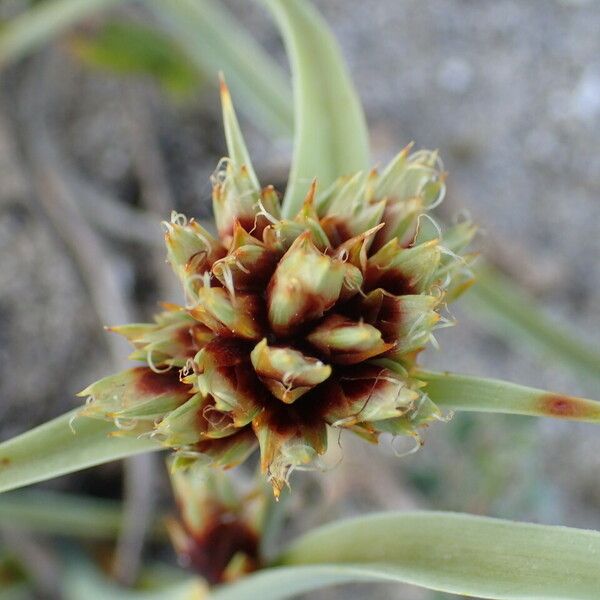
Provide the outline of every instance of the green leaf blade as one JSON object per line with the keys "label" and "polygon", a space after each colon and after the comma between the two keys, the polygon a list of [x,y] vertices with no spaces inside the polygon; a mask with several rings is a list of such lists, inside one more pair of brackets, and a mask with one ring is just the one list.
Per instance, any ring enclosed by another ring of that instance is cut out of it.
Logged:
{"label": "green leaf blade", "polygon": [[203,73],[214,77],[216,82],[217,74],[222,71],[240,107],[250,117],[268,131],[277,135],[289,135],[292,129],[293,119],[292,100],[287,79],[279,66],[261,47],[222,3],[214,0],[176,0],[166,3],[162,0],[146,0],[146,5],[173,36],[195,65]]}
{"label": "green leaf blade", "polygon": [[596,600],[600,586],[600,573],[597,567],[600,556],[600,533],[583,530],[527,524],[451,513],[406,512],[377,514],[342,521],[315,530],[303,536],[283,555],[280,567],[253,575],[236,584],[216,590],[214,600],[243,600],[260,597],[264,600],[277,600],[328,585],[373,580],[402,582],[440,591],[497,600]]}
{"label": "green leaf blade", "polygon": [[122,506],[120,502],[70,494],[35,489],[0,495],[0,523],[37,532],[87,538],[110,539],[116,538],[122,526]]}
{"label": "green leaf blade", "polygon": [[223,122],[229,159],[235,164],[237,168],[245,167],[250,181],[257,190],[260,190],[260,185],[252,164],[248,150],[239,124],[230,93],[225,81],[224,77],[220,76],[220,91],[222,108]]}
{"label": "green leaf blade", "polygon": [[84,19],[93,15],[97,12],[128,0],[47,0],[22,13],[9,22],[0,34],[0,68],[11,62],[22,58]]}
{"label": "green leaf blade", "polygon": [[427,384],[426,391],[432,401],[439,406],[460,411],[485,412],[556,418],[593,423],[600,423],[600,402],[593,400],[563,395],[498,380],[468,376],[445,372],[441,373],[426,371],[418,371],[414,375]]}
{"label": "green leaf blade", "polygon": [[215,588],[211,595],[209,600],[255,600],[259,598],[263,600],[281,600],[305,593],[331,586],[350,583],[391,580],[398,581],[397,577],[389,577],[382,571],[369,572],[368,568],[355,565],[341,565],[325,564],[320,565],[285,567],[273,567],[245,577],[242,581],[229,585]]}
{"label": "green leaf blade", "polygon": [[148,451],[161,450],[160,444],[153,440],[109,435],[114,431],[114,424],[106,421],[83,417],[76,417],[80,409],[76,409],[53,420],[0,444],[0,492],[7,491],[107,462]]}
{"label": "green leaf blade", "polygon": [[71,41],[70,47],[83,62],[92,67],[121,75],[145,75],[153,78],[166,90],[176,96],[183,97],[196,88],[200,80],[197,70],[178,46],[175,41],[155,28],[131,22],[113,20],[106,23],[94,34],[77,36]]}
{"label": "green leaf blade", "polygon": [[294,155],[283,206],[283,216],[289,218],[298,211],[312,181],[316,177],[321,189],[326,188],[338,177],[367,169],[369,165],[369,140],[365,119],[359,99],[347,70],[339,47],[323,19],[308,1],[301,0],[263,0],[273,13],[281,31],[290,60],[293,80],[295,113],[295,128]]}
{"label": "green leaf blade", "polygon": [[[117,501],[70,493],[57,492],[44,489],[29,489],[0,495],[0,524],[6,524],[12,527],[40,533],[87,539],[102,539],[111,540],[117,538],[123,527],[123,504]],[[161,517],[157,517],[150,532],[155,539],[164,539],[166,534]]]}

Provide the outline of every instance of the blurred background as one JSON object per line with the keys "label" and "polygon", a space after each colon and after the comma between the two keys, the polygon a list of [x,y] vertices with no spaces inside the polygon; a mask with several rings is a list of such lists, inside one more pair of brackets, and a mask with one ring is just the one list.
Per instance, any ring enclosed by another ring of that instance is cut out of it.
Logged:
{"label": "blurred background", "polygon": [[[283,191],[291,154],[289,127],[262,115],[235,73],[231,79],[210,35],[210,24],[241,51],[245,41],[231,23],[243,28],[285,72],[288,67],[282,44],[270,18],[257,2],[226,0],[214,4],[235,21],[219,21],[221,13],[206,16],[209,29],[196,37],[142,2],[90,1],[97,11],[84,11],[71,27],[43,33],[22,28],[13,35],[10,28],[40,1],[0,0],[0,439],[6,439],[79,404],[74,394],[121,362],[127,350],[103,331],[101,325],[150,319],[159,301],[182,299],[164,260],[159,222],[175,210],[204,219],[210,216],[210,174],[225,151],[215,73],[222,67],[230,84],[259,178]],[[439,148],[449,174],[447,198],[439,214],[444,218],[467,211],[483,229],[475,244],[486,258],[537,302],[554,326],[595,350],[600,351],[600,9],[596,2],[429,0],[316,0],[317,5],[338,38],[368,117],[375,161],[382,164],[413,139],[418,147]],[[327,475],[294,475],[293,514],[283,538],[338,517],[375,510],[414,508],[452,510],[546,523],[600,529],[600,437],[594,426],[524,418],[459,414],[451,422],[429,428],[422,451],[399,459],[388,444],[377,448],[345,437],[343,461]],[[458,325],[439,333],[440,350],[425,353],[426,366],[492,377],[571,394],[599,398],[598,373],[580,371],[499,322],[474,293],[451,307]],[[60,576],[56,546],[105,557],[111,543],[35,533],[31,518],[18,522],[9,498],[0,508],[0,598],[50,598]],[[151,489],[157,512],[173,505],[159,457],[131,483],[122,477],[121,464],[112,464],[44,484],[40,489],[119,500],[126,489]],[[393,585],[342,587],[310,596],[326,600],[349,598],[440,600],[451,597]],[[149,542],[144,557],[176,562],[167,543]],[[271,83],[285,108],[287,80],[274,71]]]}

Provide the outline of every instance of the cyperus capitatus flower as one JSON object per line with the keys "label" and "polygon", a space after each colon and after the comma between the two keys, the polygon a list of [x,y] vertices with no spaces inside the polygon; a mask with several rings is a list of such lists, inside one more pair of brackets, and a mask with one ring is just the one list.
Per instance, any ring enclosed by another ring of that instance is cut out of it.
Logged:
{"label": "cyperus capitatus flower", "polygon": [[166,524],[169,534],[182,563],[200,574],[212,585],[234,580],[261,567],[261,541],[268,505],[263,482],[246,493],[241,493],[226,477],[224,473],[203,467],[185,470],[170,470],[175,498],[179,511],[178,517],[169,517]]}
{"label": "cyperus capitatus flower", "polygon": [[112,328],[134,344],[133,358],[146,364],[94,383],[80,394],[91,397],[82,414],[114,420],[121,433],[153,435],[177,452],[176,466],[201,458],[217,466],[230,467],[241,463],[259,445],[262,469],[279,495],[293,468],[311,463],[326,451],[328,427],[348,429],[375,443],[382,432],[418,437],[417,429],[440,415],[422,383],[412,375],[417,355],[431,339],[434,329],[448,321],[440,317],[445,305],[469,285],[468,258],[458,256],[475,234],[471,222],[461,222],[443,234],[427,213],[444,197],[444,176],[436,152],[402,150],[382,172],[359,173],[343,178],[322,192],[314,180],[299,213],[292,218],[281,217],[279,196],[272,186],[262,188],[252,167],[227,90],[223,86],[222,101],[229,157],[221,161],[213,179],[213,205],[218,235],[214,236],[196,221],[174,214],[165,232],[168,259],[184,288],[187,301],[185,306],[166,305],[154,324],[136,324]]}

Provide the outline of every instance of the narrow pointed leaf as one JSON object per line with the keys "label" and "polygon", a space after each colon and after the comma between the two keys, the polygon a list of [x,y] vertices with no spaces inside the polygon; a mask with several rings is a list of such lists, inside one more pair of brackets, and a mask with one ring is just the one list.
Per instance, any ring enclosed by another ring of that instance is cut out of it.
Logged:
{"label": "narrow pointed leaf", "polygon": [[172,34],[194,63],[202,72],[216,78],[217,72],[223,72],[240,109],[270,132],[281,135],[291,133],[293,121],[292,100],[287,79],[279,66],[261,47],[219,0],[177,0],[166,3],[162,0],[146,0],[145,4],[152,10],[159,20]]}
{"label": "narrow pointed leaf", "polygon": [[91,35],[87,33],[75,36],[70,41],[70,48],[83,63],[96,69],[123,76],[146,76],[152,78],[175,99],[188,97],[198,86],[201,79],[197,70],[186,55],[171,37],[153,27],[134,22],[114,19],[104,23]]}
{"label": "narrow pointed leaf", "polygon": [[260,189],[258,179],[252,166],[248,150],[242,134],[229,90],[225,82],[225,78],[221,76],[220,81],[220,89],[222,108],[223,121],[229,158],[231,159],[238,168],[245,166],[252,184],[258,189]]}
{"label": "narrow pointed leaf", "polygon": [[154,440],[108,435],[115,430],[114,423],[78,416],[72,424],[75,434],[70,426],[70,422],[80,409],[76,409],[51,421],[0,444],[0,492],[14,489],[107,462],[148,451],[157,450],[162,447]]}
{"label": "narrow pointed leaf", "polygon": [[597,600],[600,587],[598,560],[600,553],[600,533],[592,531],[518,523],[509,521],[448,513],[421,512],[375,514],[341,521],[312,531],[301,538],[283,555],[280,567],[266,570],[250,576],[235,584],[215,590],[211,598],[215,600],[277,600],[330,585],[352,582],[382,581],[401,582],[450,593],[499,600]]}
{"label": "narrow pointed leaf", "polygon": [[481,322],[516,347],[520,348],[525,344],[546,356],[552,357],[558,362],[572,369],[575,373],[600,382],[600,352],[578,339],[567,328],[545,314],[527,294],[514,283],[491,266],[485,265],[477,269],[476,282],[467,296],[468,301],[475,306],[482,315]]}
{"label": "narrow pointed leaf", "polygon": [[47,0],[40,3],[16,17],[5,26],[0,34],[0,68],[6,64],[27,55],[56,36],[61,34],[75,24],[99,11],[124,2],[126,0]]}
{"label": "narrow pointed leaf", "polygon": [[0,523],[37,532],[87,538],[114,539],[122,527],[122,507],[121,502],[71,494],[35,489],[0,495]]}
{"label": "narrow pointed leaf", "polygon": [[[272,134],[291,134],[293,126],[292,98],[287,79],[278,65],[255,41],[236,19],[221,3],[214,0],[178,0],[167,4],[160,0],[146,0],[145,4],[152,10],[200,71],[215,78],[219,70],[224,72],[243,110]],[[76,24],[102,10],[132,0],[46,0],[8,22],[0,34],[0,68],[29,54],[63,33]]]}
{"label": "narrow pointed leaf", "polygon": [[[123,526],[123,508],[121,502],[88,496],[37,489],[27,490],[0,495],[0,523],[40,533],[73,536],[80,538],[115,539]],[[161,522],[153,525],[152,534],[158,538],[164,537],[165,532]]]}
{"label": "narrow pointed leaf", "polygon": [[549,417],[596,423],[600,423],[600,402],[586,399],[558,394],[498,380],[468,376],[445,372],[441,373],[419,371],[414,375],[426,383],[426,391],[432,401],[439,406],[453,410],[512,414]]}
{"label": "narrow pointed leaf", "polygon": [[294,155],[283,207],[283,215],[289,218],[298,212],[314,177],[318,179],[320,189],[324,189],[338,177],[366,169],[369,165],[368,133],[361,105],[345,65],[338,45],[325,22],[309,2],[304,0],[264,0],[275,16],[285,42],[291,65],[294,93],[295,127]]}

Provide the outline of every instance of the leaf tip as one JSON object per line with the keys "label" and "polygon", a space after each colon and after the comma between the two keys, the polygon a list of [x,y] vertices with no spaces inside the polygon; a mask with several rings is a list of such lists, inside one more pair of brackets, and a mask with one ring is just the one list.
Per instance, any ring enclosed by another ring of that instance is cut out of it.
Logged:
{"label": "leaf tip", "polygon": [[219,71],[218,75],[219,83],[219,88],[221,99],[222,105],[231,105],[231,97],[223,72]]}

